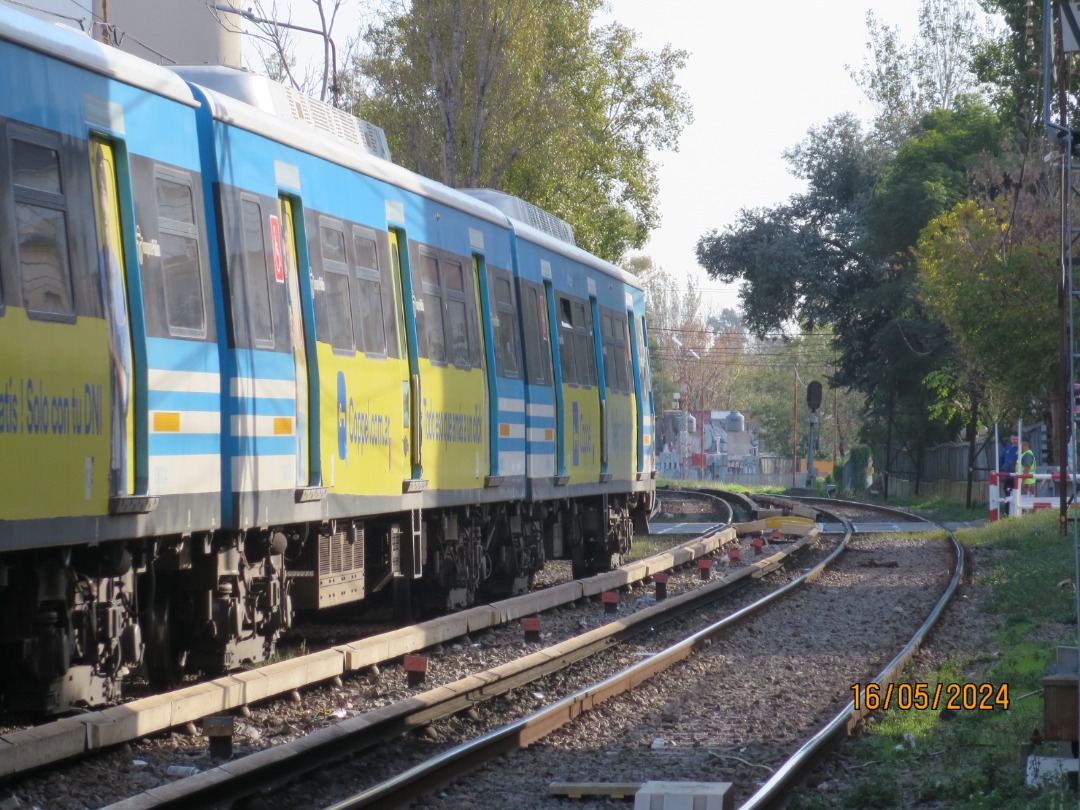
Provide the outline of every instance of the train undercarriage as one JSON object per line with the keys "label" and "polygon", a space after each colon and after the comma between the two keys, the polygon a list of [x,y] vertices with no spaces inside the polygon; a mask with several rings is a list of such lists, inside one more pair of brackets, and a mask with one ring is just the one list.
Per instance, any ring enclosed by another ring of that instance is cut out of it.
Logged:
{"label": "train undercarriage", "polygon": [[481,505],[238,533],[219,532],[12,554],[0,561],[0,692],[5,710],[49,715],[117,700],[124,679],[140,671],[155,689],[176,688],[187,672],[214,675],[269,659],[282,632],[290,627],[293,613],[390,597],[398,620],[404,621],[526,592],[548,559],[570,559],[575,578],[604,571],[622,563],[645,505],[644,496],[614,495],[552,502]]}

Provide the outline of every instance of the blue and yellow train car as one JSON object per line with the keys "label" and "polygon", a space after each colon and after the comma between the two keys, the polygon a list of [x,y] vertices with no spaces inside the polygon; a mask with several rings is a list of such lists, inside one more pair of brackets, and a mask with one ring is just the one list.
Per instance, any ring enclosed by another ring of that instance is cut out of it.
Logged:
{"label": "blue and yellow train car", "polygon": [[570,557],[579,572],[608,568],[629,547],[633,520],[646,516],[653,501],[652,418],[642,291],[632,277],[560,239],[549,215],[497,194],[457,192],[390,163],[379,130],[262,78],[214,67],[167,70],[6,9],[0,16],[0,218],[8,238],[0,241],[0,451],[7,462],[0,472],[0,694],[7,705],[53,711],[114,698],[127,671],[143,662],[157,685],[175,684],[185,669],[219,671],[267,658],[295,612],[391,596],[402,617],[421,606],[457,608],[486,595],[522,592],[548,557]]}
{"label": "blue and yellow train car", "polygon": [[548,530],[548,555],[572,558],[579,573],[605,569],[629,549],[635,516],[641,524],[652,507],[654,468],[651,444],[652,404],[648,366],[644,351],[644,296],[639,283],[629,274],[573,246],[570,227],[522,201],[491,191],[472,192],[509,215],[515,231],[515,267],[522,320],[527,386],[526,411],[530,501],[549,504],[554,526]]}
{"label": "blue and yellow train car", "polygon": [[170,72],[17,13],[0,14],[0,217],[6,237],[0,244],[0,450],[6,462],[0,475],[0,644],[4,651],[0,687],[8,706],[55,711],[77,702],[97,703],[116,694],[123,674],[143,658],[144,628],[154,623],[154,559],[182,545],[180,537],[220,527],[221,412],[213,285],[208,259],[208,231],[203,217],[200,158],[196,144],[196,102],[188,86]]}

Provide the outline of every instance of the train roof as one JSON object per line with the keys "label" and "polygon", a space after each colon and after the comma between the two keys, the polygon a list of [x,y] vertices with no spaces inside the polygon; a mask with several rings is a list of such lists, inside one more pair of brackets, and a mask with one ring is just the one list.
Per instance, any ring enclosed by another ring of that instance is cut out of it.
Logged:
{"label": "train roof", "polygon": [[[544,210],[514,196],[491,189],[465,189],[463,193],[488,203],[503,212],[510,220],[518,236],[554,252],[560,253],[613,277],[632,288],[643,289],[640,280],[629,272],[576,246],[572,241],[568,242],[556,234],[548,224],[535,222],[536,214],[528,209],[533,209],[542,216],[558,222],[563,222]],[[569,224],[563,223],[568,230]]]}
{"label": "train roof", "polygon": [[487,189],[464,191],[454,189],[391,162],[382,130],[319,101],[295,93],[262,75],[226,67],[180,67],[172,68],[177,74],[199,87],[214,118],[308,153],[317,155],[425,198],[450,206],[494,224],[513,229],[519,236],[615,278],[625,284],[640,289],[640,281],[631,274],[589,253],[532,225],[501,204],[499,198],[517,200],[509,195]]}
{"label": "train roof", "polygon": [[7,6],[0,5],[0,40],[5,40],[110,78],[192,106],[198,105],[190,89],[182,79],[166,68],[96,41],[84,33],[61,23],[51,23]]}

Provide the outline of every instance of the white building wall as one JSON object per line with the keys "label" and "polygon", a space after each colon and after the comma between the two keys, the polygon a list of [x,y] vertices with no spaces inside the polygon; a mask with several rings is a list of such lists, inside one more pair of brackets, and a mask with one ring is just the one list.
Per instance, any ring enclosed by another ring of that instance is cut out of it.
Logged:
{"label": "white building wall", "polygon": [[0,10],[9,7],[82,30],[102,40],[101,22],[106,21],[116,35],[114,42],[120,49],[160,64],[225,65],[239,67],[242,63],[242,37],[239,17],[212,11],[205,0],[90,0],[77,4],[67,0],[35,0],[36,10],[27,9],[25,4],[14,5],[0,0]]}

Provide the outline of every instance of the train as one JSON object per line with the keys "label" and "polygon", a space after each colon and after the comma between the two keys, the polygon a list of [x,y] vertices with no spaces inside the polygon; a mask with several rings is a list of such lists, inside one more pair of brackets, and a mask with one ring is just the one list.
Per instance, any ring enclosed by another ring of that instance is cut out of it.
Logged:
{"label": "train", "polygon": [[574,246],[569,225],[526,202],[492,190],[454,190],[392,163],[382,130],[258,75],[222,67],[162,67],[7,7],[0,10],[0,489],[0,704],[7,710],[54,714],[113,701],[136,671],[157,688],[173,687],[191,672],[217,673],[266,661],[297,614],[382,601],[401,617],[524,592],[549,559],[570,559],[575,576],[616,566],[655,505],[654,418],[643,288],[634,276]]}

